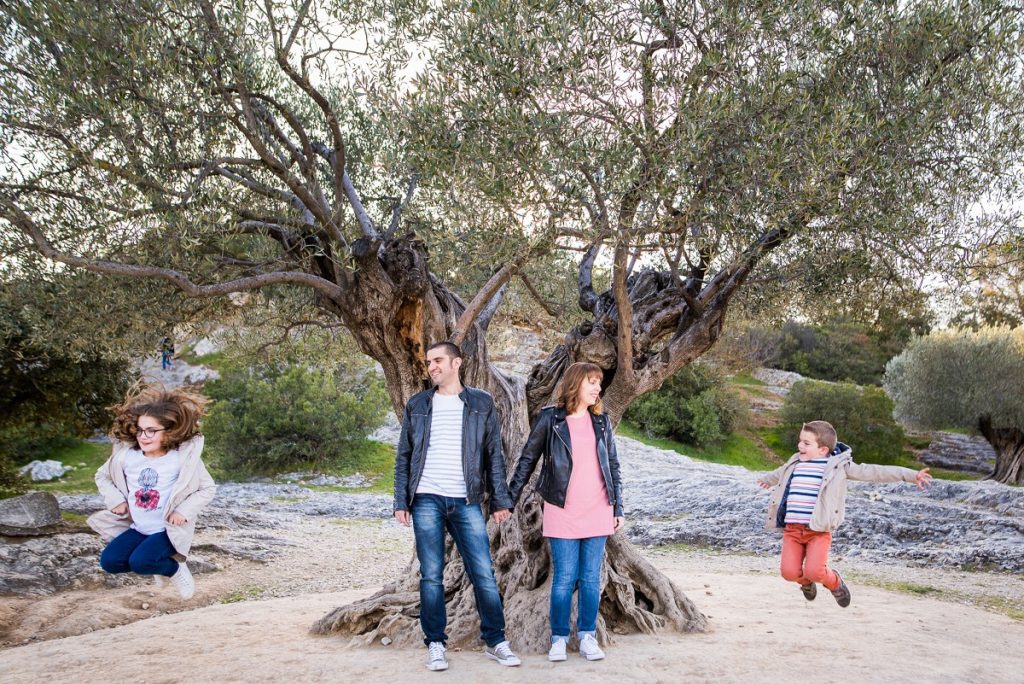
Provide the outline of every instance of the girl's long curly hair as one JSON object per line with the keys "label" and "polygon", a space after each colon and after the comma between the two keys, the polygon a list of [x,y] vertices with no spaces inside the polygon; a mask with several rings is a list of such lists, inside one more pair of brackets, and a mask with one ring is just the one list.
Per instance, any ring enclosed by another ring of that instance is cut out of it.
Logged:
{"label": "girl's long curly hair", "polygon": [[163,385],[138,383],[129,390],[122,403],[108,407],[114,416],[111,434],[113,438],[139,447],[137,437],[139,416],[148,416],[156,420],[165,430],[162,445],[167,449],[175,449],[182,443],[200,433],[200,419],[205,412],[209,400],[201,395],[184,389],[167,390]]}

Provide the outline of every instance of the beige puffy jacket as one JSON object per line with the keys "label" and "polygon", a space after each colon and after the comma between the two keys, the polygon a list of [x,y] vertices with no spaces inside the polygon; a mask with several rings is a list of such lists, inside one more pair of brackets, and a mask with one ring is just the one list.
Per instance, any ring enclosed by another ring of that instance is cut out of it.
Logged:
{"label": "beige puffy jacket", "polygon": [[[904,482],[915,483],[918,472],[904,467],[853,463],[851,449],[840,442],[840,453],[830,456],[824,472],[821,489],[809,524],[810,530],[834,532],[844,520],[848,479],[881,483]],[[777,513],[787,484],[799,459],[799,454],[794,454],[786,463],[759,479],[764,483],[774,486],[769,503],[765,528],[771,531],[780,532],[784,529],[776,524]]]}
{"label": "beige puffy jacket", "polygon": [[[174,511],[186,518],[186,523],[179,526],[167,524],[166,531],[170,541],[176,550],[175,558],[183,562],[188,554],[192,543],[198,513],[214,498],[216,486],[200,458],[205,440],[201,434],[181,443],[178,448],[181,458],[181,469],[170,498],[170,504],[165,510],[165,521]],[[132,445],[122,442],[116,442],[110,459],[96,471],[95,482],[104,501],[105,509],[92,514],[87,521],[91,528],[98,532],[105,541],[109,541],[129,528],[132,522],[129,514],[118,516],[110,510],[122,503],[128,503],[130,493],[124,470],[125,457]]]}

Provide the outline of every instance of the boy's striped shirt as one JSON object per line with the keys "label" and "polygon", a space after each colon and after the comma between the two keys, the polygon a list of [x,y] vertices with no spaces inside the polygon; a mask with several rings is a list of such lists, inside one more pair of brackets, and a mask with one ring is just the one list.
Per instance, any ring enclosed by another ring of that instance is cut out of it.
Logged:
{"label": "boy's striped shirt", "polygon": [[806,461],[798,461],[791,477],[788,488],[789,492],[785,503],[786,507],[785,523],[809,524],[817,500],[820,492],[823,476],[828,460],[827,456],[823,458]]}

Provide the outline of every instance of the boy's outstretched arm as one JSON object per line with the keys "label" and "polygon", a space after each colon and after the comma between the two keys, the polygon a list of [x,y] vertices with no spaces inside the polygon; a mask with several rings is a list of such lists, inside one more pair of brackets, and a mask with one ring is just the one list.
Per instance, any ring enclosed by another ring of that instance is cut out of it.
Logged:
{"label": "boy's outstretched arm", "polygon": [[757,481],[758,486],[764,489],[771,489],[779,483],[783,471],[785,467],[785,464],[759,478]]}
{"label": "boy's outstretched arm", "polygon": [[916,484],[919,489],[923,490],[932,483],[934,478],[930,475],[928,466],[918,471],[916,478]]}
{"label": "boy's outstretched arm", "polygon": [[919,489],[923,489],[932,482],[932,477],[928,472],[929,468],[924,468],[918,471],[903,467],[872,464],[860,464],[851,462],[847,467],[847,475],[850,479],[880,483],[902,482],[913,483],[917,485]]}

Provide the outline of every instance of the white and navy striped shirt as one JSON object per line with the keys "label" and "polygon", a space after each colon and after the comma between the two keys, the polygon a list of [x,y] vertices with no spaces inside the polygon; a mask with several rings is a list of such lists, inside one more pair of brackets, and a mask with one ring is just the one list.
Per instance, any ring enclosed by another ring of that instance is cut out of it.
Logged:
{"label": "white and navy striped shirt", "polygon": [[820,492],[824,473],[828,460],[827,456],[823,458],[797,462],[789,483],[789,490],[786,500],[786,512],[784,522],[788,524],[793,523],[808,525]]}
{"label": "white and navy striped shirt", "polygon": [[465,498],[467,494],[462,458],[462,437],[464,404],[458,395],[445,395],[435,392],[433,397],[430,433],[423,470],[415,493],[424,494],[433,494],[457,498]]}

